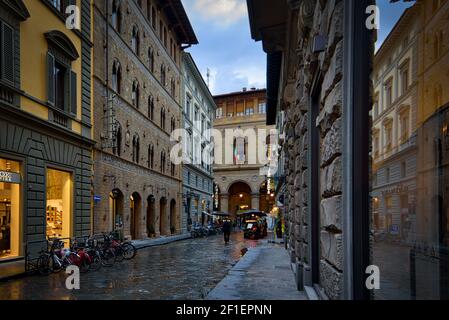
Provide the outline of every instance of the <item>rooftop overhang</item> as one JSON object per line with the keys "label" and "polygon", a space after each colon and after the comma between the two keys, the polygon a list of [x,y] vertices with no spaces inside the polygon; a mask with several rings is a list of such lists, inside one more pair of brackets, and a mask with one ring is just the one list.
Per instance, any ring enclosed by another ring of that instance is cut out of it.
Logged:
{"label": "rooftop overhang", "polygon": [[275,125],[277,116],[277,109],[279,97],[279,93],[281,77],[281,73],[283,54],[280,50],[276,52],[267,54],[267,125]]}
{"label": "rooftop overhang", "polygon": [[256,41],[262,41],[263,45],[263,49],[267,54],[267,125],[272,125],[276,124],[277,109],[279,98],[279,91],[280,87],[283,53],[285,45],[288,16],[289,8],[286,0],[247,0],[248,9],[251,33],[252,38]]}
{"label": "rooftop overhang", "polygon": [[263,45],[264,51],[268,53],[278,51],[284,47],[286,32],[288,5],[286,0],[247,0],[249,18],[251,34],[252,38],[256,41],[262,41]]}
{"label": "rooftop overhang", "polygon": [[189,19],[181,1],[182,0],[159,0],[159,8],[163,10],[167,17],[169,21],[169,27],[171,27],[177,35],[179,40],[182,44],[193,45],[199,43]]}

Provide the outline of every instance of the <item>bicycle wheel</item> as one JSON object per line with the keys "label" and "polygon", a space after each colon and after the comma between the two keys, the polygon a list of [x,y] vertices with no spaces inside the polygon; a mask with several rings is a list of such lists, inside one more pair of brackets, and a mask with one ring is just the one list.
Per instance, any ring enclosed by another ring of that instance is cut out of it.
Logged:
{"label": "bicycle wheel", "polygon": [[87,253],[83,252],[80,255],[80,252],[77,256],[77,257],[79,260],[79,261],[76,265],[79,267],[80,273],[86,273],[89,271],[90,267],[90,258]]}
{"label": "bicycle wheel", "polygon": [[124,257],[126,260],[130,260],[134,258],[135,257],[137,253],[137,248],[136,250],[135,246],[130,243],[125,243],[121,245],[123,246],[122,247],[124,252]]}
{"label": "bicycle wheel", "polygon": [[113,250],[115,254],[115,261],[118,262],[122,262],[125,258],[125,252],[121,246],[116,246],[118,247],[114,247]]}
{"label": "bicycle wheel", "polygon": [[114,250],[108,249],[101,251],[101,257],[102,265],[106,267],[110,267],[114,265],[116,257],[113,251]]}
{"label": "bicycle wheel", "polygon": [[90,270],[97,271],[102,268],[102,261],[101,256],[99,252],[94,250],[92,250],[87,253],[90,255],[91,259]]}
{"label": "bicycle wheel", "polygon": [[37,261],[37,268],[38,272],[42,275],[48,275],[53,272],[52,271],[50,264],[50,259],[51,261],[50,255],[47,253],[42,253],[39,257]]}

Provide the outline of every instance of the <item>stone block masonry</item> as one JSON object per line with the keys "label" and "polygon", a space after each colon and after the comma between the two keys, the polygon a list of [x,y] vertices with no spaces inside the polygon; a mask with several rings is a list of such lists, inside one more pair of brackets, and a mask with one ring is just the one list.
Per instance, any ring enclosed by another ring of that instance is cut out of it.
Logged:
{"label": "stone block masonry", "polygon": [[[341,122],[342,98],[343,44],[342,35],[343,1],[305,1],[306,4],[300,5],[296,30],[298,40],[295,45],[297,64],[291,64],[295,70],[289,70],[288,74],[293,74],[296,84],[296,95],[286,106],[286,125],[294,134],[287,143],[287,176],[292,178],[287,180],[289,192],[287,221],[292,260],[304,266],[311,266],[313,255],[311,243],[312,230],[317,230],[319,239],[319,263],[314,264],[319,270],[312,271],[319,273],[319,285],[326,296],[332,299],[339,299],[343,290],[342,279],[343,260],[342,207],[341,203],[342,185],[342,126]],[[309,153],[318,150],[319,168],[318,186],[319,193],[318,204],[313,206],[315,212],[309,212],[313,199],[307,196],[310,180],[310,160]],[[310,121],[315,126],[319,136],[319,147],[309,146],[309,119],[312,113],[319,115]],[[327,46],[323,52],[312,52],[312,43],[316,35],[327,35]],[[311,99],[318,87],[318,110],[311,111],[313,106]],[[319,219],[312,220],[312,215],[319,215]],[[309,279],[305,277],[305,284],[310,286]],[[314,10],[303,10],[307,5]],[[312,221],[318,221],[319,225],[312,225]],[[292,142],[302,141],[296,144]]]}

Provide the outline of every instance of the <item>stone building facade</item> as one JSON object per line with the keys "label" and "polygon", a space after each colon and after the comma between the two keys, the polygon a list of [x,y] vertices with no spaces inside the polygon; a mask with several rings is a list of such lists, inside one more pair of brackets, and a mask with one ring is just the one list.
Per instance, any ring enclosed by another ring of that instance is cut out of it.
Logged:
{"label": "stone building facade", "polygon": [[190,53],[184,53],[183,56],[182,92],[183,106],[183,121],[185,132],[184,140],[183,183],[183,193],[184,213],[182,223],[183,230],[190,230],[192,224],[205,224],[213,209],[212,194],[213,196],[213,183],[211,137],[212,122],[215,115],[216,105],[211,93],[195,63]]}
{"label": "stone building facade", "polygon": [[[219,200],[215,210],[230,213],[235,220],[238,210],[254,209],[269,212],[274,205],[274,194],[268,194],[268,190],[273,190],[273,179],[267,189],[267,175],[262,173],[265,163],[259,156],[267,153],[271,131],[275,126],[266,126],[266,89],[252,89],[248,90],[245,87],[244,91],[220,95],[214,97],[217,107],[214,123],[214,129],[220,132],[223,146],[221,154],[215,152],[214,172],[215,182],[218,188]],[[227,141],[225,136],[226,130],[241,130],[240,134],[236,132],[236,136]],[[254,132],[256,140],[252,140],[246,133]],[[265,135],[258,135],[258,129],[265,130]],[[215,147],[217,151],[218,142]],[[252,157],[256,161],[251,161]]]}
{"label": "stone building facade", "polygon": [[125,237],[139,239],[180,233],[182,217],[182,166],[170,163],[170,152],[173,144],[170,140],[171,133],[182,126],[181,85],[181,67],[183,46],[198,43],[180,0],[160,1],[127,1],[111,0],[95,2],[93,6],[94,24],[94,73],[95,137],[96,141],[94,171],[94,232],[104,232],[118,230]]}
{"label": "stone building facade", "polygon": [[[90,0],[74,0],[58,6],[52,1],[13,0],[0,2],[0,103],[0,278],[11,276],[25,271],[26,258],[35,260],[48,239],[54,237],[68,238],[89,235],[91,231],[91,208],[92,148],[94,144],[92,137],[91,70],[92,56]],[[65,21],[67,16],[65,10],[67,4],[77,4],[81,14],[80,30],[68,30]]]}
{"label": "stone building facade", "polygon": [[375,56],[373,73],[374,87],[374,95],[372,115],[373,123],[372,127],[373,155],[372,171],[373,225],[376,235],[384,235],[405,243],[409,242],[416,229],[416,180],[417,158],[417,120],[418,98],[418,64],[419,10],[416,6],[408,9],[390,33],[389,37],[384,41]]}
{"label": "stone building facade", "polygon": [[284,173],[285,178],[284,199],[288,248],[299,289],[307,292],[310,298],[332,299],[367,298],[363,271],[369,263],[369,176],[369,149],[370,69],[374,43],[371,32],[365,27],[366,9],[371,1],[273,1],[267,0],[259,1],[247,0],[252,36],[256,41],[263,40],[263,48],[268,57],[267,74],[268,124],[274,124],[282,111],[285,137],[280,140],[280,154],[285,160]]}
{"label": "stone building facade", "polygon": [[[373,165],[373,173],[377,172],[377,187],[373,189],[373,218],[374,240],[372,247],[373,257],[372,263],[379,266],[382,271],[381,289],[374,292],[374,299],[449,299],[448,273],[449,269],[449,221],[447,192],[449,188],[447,167],[448,163],[449,93],[445,88],[449,80],[448,66],[449,56],[449,38],[447,22],[449,11],[449,1],[429,1],[421,0],[412,3],[402,16],[376,56],[374,70],[385,70],[385,57],[391,56],[392,66],[391,71],[397,71],[385,78],[387,85],[381,86],[380,78],[375,87],[375,98],[377,91],[388,97],[391,83],[393,84],[391,107],[402,111],[398,123],[392,122],[393,138],[392,148],[384,148],[385,162],[375,161]],[[408,140],[401,139],[402,134],[394,135],[395,127],[400,130],[409,105],[412,135]],[[403,63],[410,63],[410,73],[411,79],[408,87],[402,85],[407,65]],[[379,184],[386,183],[388,170],[390,177],[388,188],[381,188]],[[374,141],[378,133],[376,120],[373,130]],[[403,170],[399,170],[399,161],[404,161]],[[383,189],[387,189],[383,197],[378,192]],[[385,110],[386,116],[390,116],[390,109]],[[395,65],[403,67],[398,70]],[[376,72],[374,78],[376,84]]]}

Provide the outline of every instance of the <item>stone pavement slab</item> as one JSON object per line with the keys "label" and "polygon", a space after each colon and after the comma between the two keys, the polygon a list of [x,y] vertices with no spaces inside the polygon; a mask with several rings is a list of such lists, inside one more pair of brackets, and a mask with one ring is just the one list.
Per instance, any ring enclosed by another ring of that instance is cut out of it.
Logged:
{"label": "stone pavement slab", "polygon": [[293,272],[290,266],[290,259],[287,252],[283,246],[274,244],[266,244],[262,246],[249,249],[242,259],[231,269],[229,273],[207,296],[206,300],[307,300],[305,293],[297,291]]}

